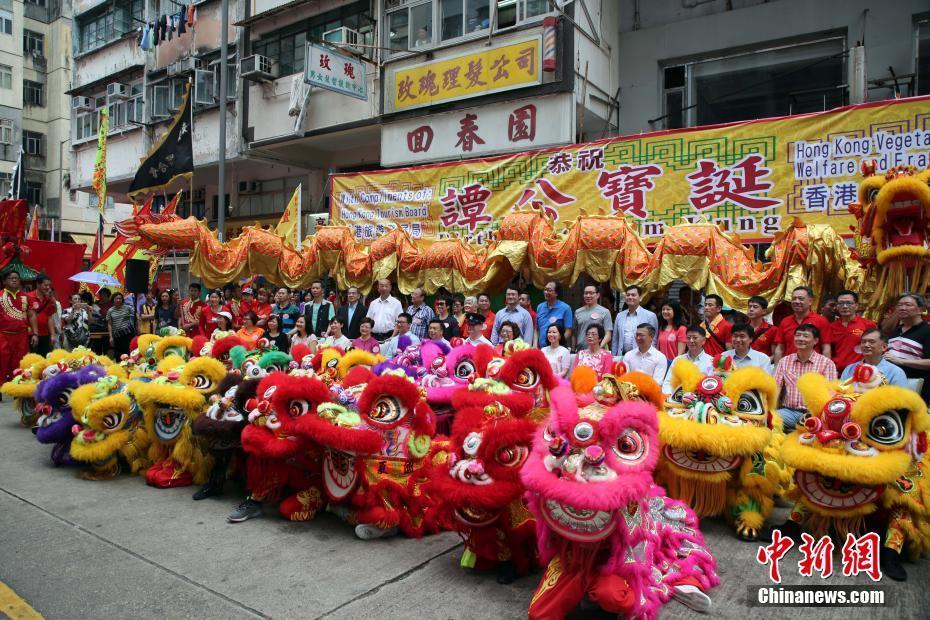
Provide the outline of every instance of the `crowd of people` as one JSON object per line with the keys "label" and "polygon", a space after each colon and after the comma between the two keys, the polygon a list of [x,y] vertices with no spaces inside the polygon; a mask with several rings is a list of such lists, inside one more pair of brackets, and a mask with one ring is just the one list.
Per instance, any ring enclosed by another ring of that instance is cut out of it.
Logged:
{"label": "crowd of people", "polygon": [[811,288],[802,285],[792,291],[789,313],[775,321],[764,297],[750,297],[745,313],[726,307],[718,294],[703,295],[703,303],[693,304],[694,294],[677,294],[677,301],[652,295],[646,308],[643,289],[635,285],[625,288],[622,307],[617,313],[601,303],[603,288],[592,283],[583,287],[583,304],[573,310],[564,300],[561,285],[552,281],[543,286],[543,300],[534,307],[529,293],[513,285],[505,290],[502,307],[494,311],[490,295],[464,296],[437,292],[430,305],[422,287],[413,290],[405,307],[387,279],[379,280],[375,295],[366,303],[358,288],[350,286],[343,297],[332,290],[327,296],[323,281],[314,281],[306,292],[267,285],[231,285],[207,291],[198,283],[191,283],[183,301],[176,290],[155,291],[135,297],[103,288],[94,297],[90,292],[74,293],[65,308],[56,298],[49,278],[41,275],[27,294],[17,272],[8,270],[2,274],[3,291],[0,306],[0,344],[4,381],[27,350],[46,355],[51,349],[89,346],[99,353],[128,354],[134,336],[176,327],[189,336],[209,337],[217,330],[236,333],[248,346],[256,346],[263,337],[284,352],[301,343],[314,352],[321,347],[357,348],[391,358],[404,346],[431,339],[451,345],[461,342],[490,345],[502,351],[508,342],[520,339],[542,350],[558,377],[567,377],[576,366],[589,366],[599,377],[611,373],[621,360],[628,369],[645,372],[670,393],[670,367],[677,358],[688,359],[706,374],[711,372],[717,358],[730,358],[732,367],[755,366],[774,376],[779,388],[780,415],[790,429],[806,412],[795,382],[803,373],[815,371],[831,379],[847,379],[861,362],[877,366],[891,384],[914,387],[928,401],[930,390],[930,325],[926,321],[927,301],[921,295],[905,293],[889,309],[880,326],[858,313],[858,294],[847,289],[825,297],[817,313]]}

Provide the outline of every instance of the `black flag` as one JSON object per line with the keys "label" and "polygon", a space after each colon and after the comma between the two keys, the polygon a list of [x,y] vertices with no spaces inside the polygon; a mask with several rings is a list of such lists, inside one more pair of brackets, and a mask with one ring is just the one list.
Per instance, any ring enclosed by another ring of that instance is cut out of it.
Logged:
{"label": "black flag", "polygon": [[137,202],[137,195],[162,189],[178,176],[190,177],[194,169],[192,142],[192,120],[190,92],[191,88],[188,82],[181,107],[171,123],[166,133],[162,135],[155,147],[143,160],[129,188],[127,194],[133,202]]}

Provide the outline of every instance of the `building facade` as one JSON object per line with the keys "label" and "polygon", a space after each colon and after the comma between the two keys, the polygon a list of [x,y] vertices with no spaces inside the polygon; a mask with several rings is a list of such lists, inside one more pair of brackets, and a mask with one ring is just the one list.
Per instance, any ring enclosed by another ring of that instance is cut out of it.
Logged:
{"label": "building facade", "polygon": [[[848,104],[930,92],[930,13],[920,0],[901,0],[893,10],[868,0],[654,0],[229,0],[229,81],[223,98],[219,92],[220,0],[204,0],[192,5],[165,0],[80,0],[74,5],[73,70],[70,91],[72,152],[71,189],[90,190],[100,109],[110,110],[108,173],[111,198],[121,203],[137,167],[180,105],[186,83],[193,84],[195,175],[166,191],[187,190],[179,213],[216,221],[219,193],[228,197],[224,235],[231,238],[247,225],[275,223],[297,185],[302,186],[306,233],[327,218],[330,174],[464,159],[651,131],[818,111]],[[218,127],[226,123],[226,187],[217,187]]]}
{"label": "building facade", "polygon": [[87,227],[87,198],[71,188],[70,160],[71,130],[70,112],[71,98],[67,94],[71,78],[71,4],[60,0],[6,0],[0,3],[0,190],[4,195],[9,189],[13,170],[21,148],[24,154],[25,178],[25,196],[31,209],[38,214],[38,225],[43,239],[54,233],[67,239],[68,233],[81,234]]}
{"label": "building facade", "polygon": [[819,111],[850,104],[930,93],[930,11],[925,1],[903,0],[890,4],[864,0],[768,0],[634,0],[620,3],[620,57],[636,61],[621,63],[620,79],[622,112],[620,131],[625,134]]}

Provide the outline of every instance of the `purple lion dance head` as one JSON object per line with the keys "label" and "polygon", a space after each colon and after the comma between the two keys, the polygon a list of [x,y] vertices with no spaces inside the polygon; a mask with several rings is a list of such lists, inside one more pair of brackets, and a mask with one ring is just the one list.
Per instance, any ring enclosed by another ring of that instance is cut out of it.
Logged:
{"label": "purple lion dance head", "polygon": [[91,365],[73,371],[60,373],[42,381],[36,388],[36,408],[40,413],[34,431],[40,443],[53,444],[51,458],[55,466],[74,464],[69,452],[72,436],[72,427],[75,423],[69,402],[72,391],[84,384],[93,382],[105,375],[104,367],[97,365]]}

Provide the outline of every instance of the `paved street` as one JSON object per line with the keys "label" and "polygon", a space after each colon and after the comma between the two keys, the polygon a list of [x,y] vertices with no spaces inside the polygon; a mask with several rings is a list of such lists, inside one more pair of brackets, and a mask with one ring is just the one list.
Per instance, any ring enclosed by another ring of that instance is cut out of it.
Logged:
{"label": "paved street", "polygon": [[[505,587],[496,584],[492,576],[469,574],[459,568],[460,542],[453,533],[416,540],[358,541],[349,527],[327,514],[308,524],[294,524],[272,517],[231,525],[224,518],[241,496],[236,488],[223,497],[196,503],[190,500],[191,489],[154,490],[135,477],[123,476],[110,482],[87,482],[76,479],[73,471],[51,468],[47,447],[37,443],[29,432],[19,427],[8,403],[1,404],[0,413],[0,580],[46,618],[233,618],[256,617],[291,618],[522,618],[539,574]],[[747,586],[765,584],[767,570],[754,562],[756,546],[737,542],[723,525],[711,522],[703,526],[719,564],[722,585],[713,593],[715,618],[782,618],[803,613],[805,619],[846,618],[851,610],[814,608],[777,610],[749,607]],[[926,617],[930,606],[930,561],[908,566],[912,578],[907,584],[885,583],[887,607],[866,611],[872,619]],[[781,567],[787,583],[802,583],[796,572],[797,553],[793,550]],[[673,602],[663,615],[678,618],[702,618]],[[833,576],[828,583],[837,585],[869,582]],[[575,616],[593,618],[588,608]],[[7,604],[0,593],[0,616]]]}

